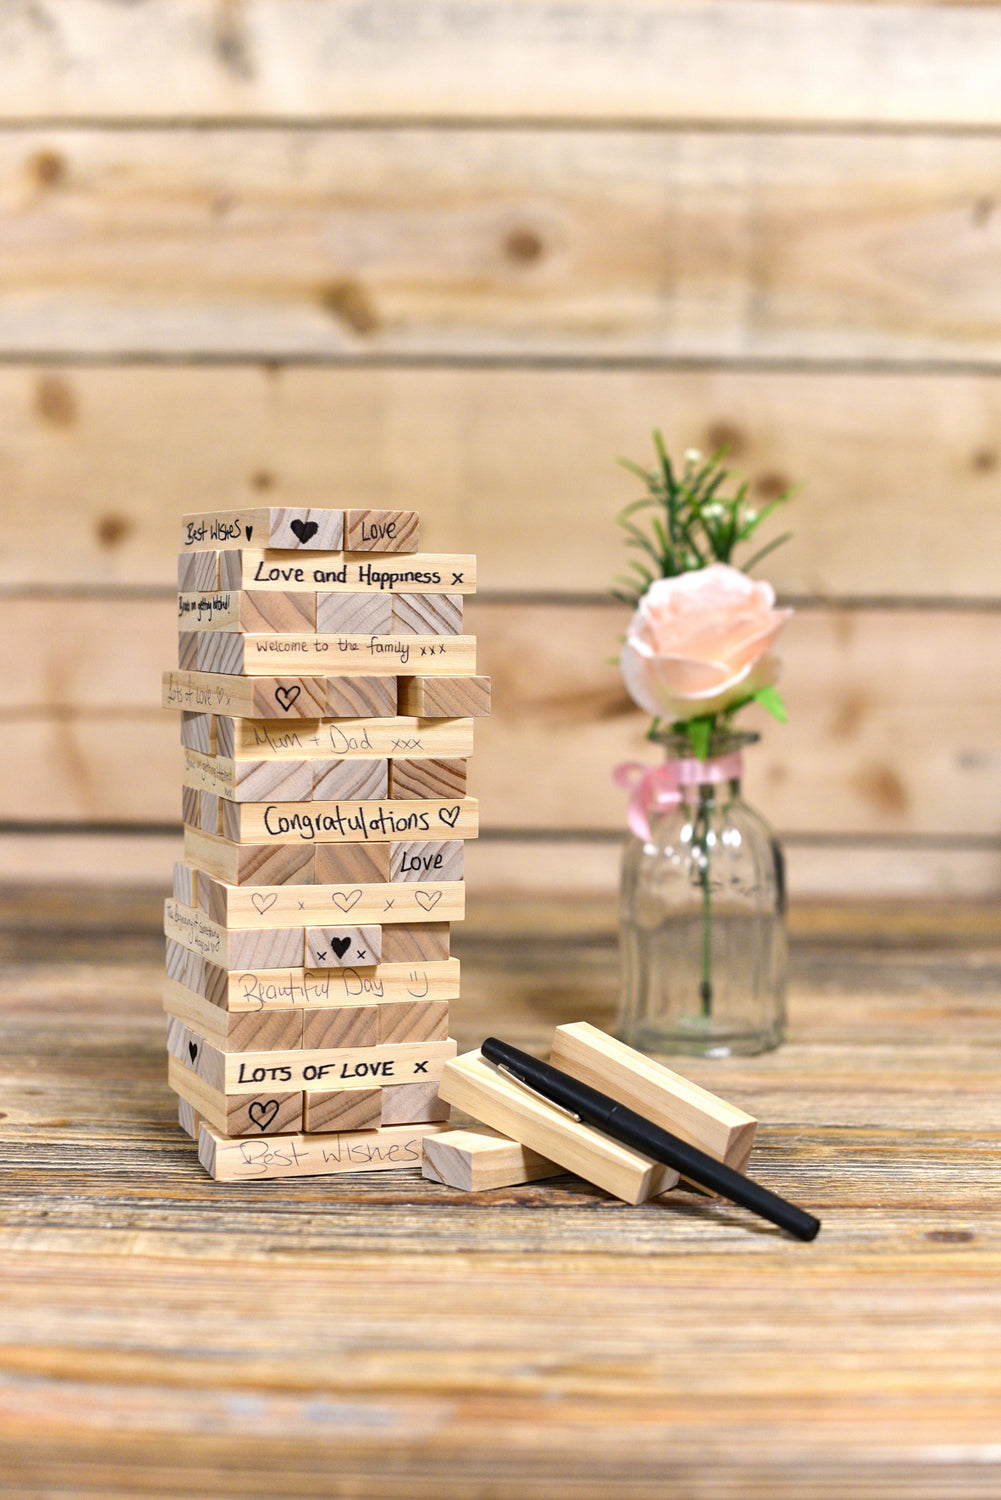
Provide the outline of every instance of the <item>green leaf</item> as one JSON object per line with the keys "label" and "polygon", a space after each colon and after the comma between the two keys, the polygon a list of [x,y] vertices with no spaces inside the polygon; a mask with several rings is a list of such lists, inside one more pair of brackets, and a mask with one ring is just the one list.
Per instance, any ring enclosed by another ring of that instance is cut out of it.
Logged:
{"label": "green leaf", "polygon": [[704,761],[708,759],[711,740],[716,724],[716,715],[709,715],[689,720],[678,726],[687,736],[695,759]]}
{"label": "green leaf", "polygon": [[752,697],[778,721],[784,723],[788,723],[788,715],[783,701],[777,690],[773,687],[764,687],[756,692]]}

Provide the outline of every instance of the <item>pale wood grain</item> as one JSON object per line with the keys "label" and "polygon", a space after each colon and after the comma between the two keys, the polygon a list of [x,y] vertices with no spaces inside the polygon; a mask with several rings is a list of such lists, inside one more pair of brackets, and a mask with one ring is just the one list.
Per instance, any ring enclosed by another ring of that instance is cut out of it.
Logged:
{"label": "pale wood grain", "polygon": [[[420,494],[426,543],[433,553],[479,553],[482,588],[604,593],[625,561],[613,515],[637,494],[637,485],[614,461],[621,455],[647,464],[653,457],[651,430],[660,426],[673,453],[731,443],[733,467],[747,476],[758,501],[794,483],[794,499],[770,530],[795,533],[760,569],[785,593],[808,595],[997,599],[1001,526],[997,492],[1001,390],[993,375],[904,371],[787,372],[741,368],[470,369],[262,368],[225,364],[211,367],[0,367],[0,418],[5,434],[4,495],[12,514],[32,521],[8,530],[0,564],[4,584],[171,585],[179,511],[223,494],[251,501],[263,485],[297,503],[318,503],[334,487],[388,507]],[[51,386],[68,420],[53,423]]]}
{"label": "pale wood grain", "polygon": [[[995,143],[987,134],[732,131],[401,130],[163,130],[20,132],[0,136],[0,174],[11,230],[0,248],[0,273],[9,292],[0,309],[0,342],[10,353],[269,357],[392,356],[751,360],[997,362],[1001,355],[1001,304],[994,269],[999,231],[984,190],[996,163]],[[63,174],[41,194],[25,169],[41,149],[61,157]]]}
{"label": "pale wood grain", "polygon": [[[216,12],[185,0],[157,0],[126,12],[108,0],[48,0],[31,8],[12,6],[0,19],[0,41],[10,74],[0,113],[13,120],[62,117],[259,119],[535,118],[604,120],[836,120],[870,123],[997,124],[999,21],[991,5],[934,4],[924,0],[834,5],[826,0],[674,0],[667,6],[655,0],[592,0],[512,6],[497,0],[458,10],[438,0],[412,7],[390,0],[362,5],[289,5],[281,0],[254,0]],[[726,88],[719,88],[720,55],[728,60]]]}

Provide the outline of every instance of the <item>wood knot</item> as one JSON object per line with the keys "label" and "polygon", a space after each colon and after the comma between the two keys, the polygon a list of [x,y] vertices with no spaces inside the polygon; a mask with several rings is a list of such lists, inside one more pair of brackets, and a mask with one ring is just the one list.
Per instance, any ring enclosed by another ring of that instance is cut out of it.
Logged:
{"label": "wood knot", "polygon": [[344,324],[353,332],[360,335],[369,335],[378,328],[378,319],[373,305],[363,285],[355,279],[346,278],[328,285],[321,290],[319,299],[321,307]]}
{"label": "wood knot", "polygon": [[705,432],[705,444],[710,454],[722,451],[728,456],[735,457],[746,451],[748,440],[744,431],[734,423],[724,419],[710,423]]}
{"label": "wood knot", "polygon": [[524,264],[536,261],[541,257],[544,251],[544,243],[540,235],[529,227],[521,226],[510,230],[503,240],[504,253],[511,260]]}
{"label": "wood knot", "polygon": [[28,160],[28,172],[33,181],[38,185],[45,188],[53,188],[63,181],[67,175],[66,161],[62,154],[50,148],[44,148],[35,152]]}
{"label": "wood knot", "polygon": [[95,534],[100,545],[106,549],[113,549],[122,544],[132,530],[132,522],[127,518],[113,513],[109,513],[97,519],[95,526]]}
{"label": "wood knot", "polygon": [[35,385],[34,409],[41,420],[53,426],[65,428],[73,425],[78,417],[78,404],[72,386],[61,376],[53,374],[42,374]]}

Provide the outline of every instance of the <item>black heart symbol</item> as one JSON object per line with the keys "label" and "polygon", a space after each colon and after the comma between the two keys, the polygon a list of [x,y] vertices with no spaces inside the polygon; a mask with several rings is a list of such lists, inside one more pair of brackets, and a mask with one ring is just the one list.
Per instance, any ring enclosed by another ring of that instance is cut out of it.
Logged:
{"label": "black heart symbol", "polygon": [[279,1100],[273,1099],[266,1102],[252,1101],[248,1108],[249,1120],[262,1132],[270,1125],[277,1115],[280,1105]]}
{"label": "black heart symbol", "polygon": [[189,1057],[192,1064],[194,1063],[198,1055],[198,1046],[194,1041],[189,1041],[188,1046]]}
{"label": "black heart symbol", "polygon": [[439,818],[450,827],[454,828],[458,819],[461,809],[458,805],[450,809],[443,808],[439,809]]}
{"label": "black heart symbol", "polygon": [[339,939],[333,937],[330,941],[330,945],[332,950],[339,959],[344,957],[351,945],[353,939],[349,936]]}
{"label": "black heart symbol", "polygon": [[247,525],[245,529],[246,537],[248,541],[251,539],[253,531],[253,525]]}
{"label": "black heart symbol", "polygon": [[275,696],[278,704],[284,711],[288,712],[294,704],[300,694],[302,688],[298,685],[290,687],[279,686],[275,689]]}
{"label": "black heart symbol", "polygon": [[298,539],[301,545],[305,545],[318,531],[318,523],[311,521],[304,521],[294,518],[290,523],[290,528]]}

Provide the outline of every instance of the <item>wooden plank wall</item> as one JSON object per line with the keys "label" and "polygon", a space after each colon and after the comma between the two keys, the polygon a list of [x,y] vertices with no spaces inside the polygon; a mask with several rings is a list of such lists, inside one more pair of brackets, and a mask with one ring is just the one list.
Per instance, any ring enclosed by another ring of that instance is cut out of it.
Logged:
{"label": "wooden plank wall", "polygon": [[793,539],[767,571],[798,614],[782,640],[790,727],[771,726],[750,758],[747,789],[786,839],[793,895],[998,894],[1001,874],[1001,6],[796,0],[183,0],[11,0],[0,9],[0,655],[0,877],[160,881],[170,865],[179,813],[177,723],[158,709],[158,672],[174,658],[173,564],[180,513],[264,502],[418,507],[428,550],[477,551],[483,590],[470,615],[495,686],[495,718],[480,728],[475,780],[486,831],[470,862],[483,890],[612,890],[624,808],[609,776],[617,760],[643,753],[643,725],[608,663],[625,617],[605,596],[621,557],[613,515],[635,492],[615,455],[646,459],[654,425],[676,450],[725,444],[762,499],[794,480]]}

